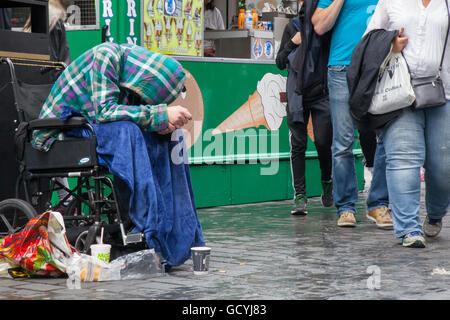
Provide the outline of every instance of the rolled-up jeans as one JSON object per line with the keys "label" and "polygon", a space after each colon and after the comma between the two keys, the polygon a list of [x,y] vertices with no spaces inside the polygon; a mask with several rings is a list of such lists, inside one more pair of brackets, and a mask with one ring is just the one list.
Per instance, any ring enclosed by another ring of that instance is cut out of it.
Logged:
{"label": "rolled-up jeans", "polygon": [[[355,134],[355,126],[351,116],[348,103],[349,97],[349,92],[346,77],[348,66],[330,66],[328,69],[328,83],[330,108],[333,130],[332,155],[332,169],[334,201],[338,214],[348,210],[356,214],[355,204],[358,199],[358,192],[357,179],[355,165],[355,158],[353,152],[353,146]],[[381,140],[378,140],[374,161],[373,177],[366,203],[368,211],[381,207],[387,207],[389,203],[385,172],[385,157],[384,148]]]}
{"label": "rolled-up jeans", "polygon": [[416,231],[423,233],[419,215],[421,186],[420,167],[425,166],[425,182],[426,190],[425,197],[426,211],[429,218],[440,219],[447,213],[450,203],[450,101],[447,101],[446,105],[419,110],[408,108],[404,109],[401,115],[391,124],[381,130],[381,136],[386,150],[386,173],[395,237],[401,237],[411,232]]}

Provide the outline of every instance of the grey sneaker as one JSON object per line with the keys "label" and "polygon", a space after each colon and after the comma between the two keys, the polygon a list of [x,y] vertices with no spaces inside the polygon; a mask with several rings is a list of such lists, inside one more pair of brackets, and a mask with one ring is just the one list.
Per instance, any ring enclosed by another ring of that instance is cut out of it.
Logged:
{"label": "grey sneaker", "polygon": [[402,245],[405,247],[424,248],[425,246],[425,239],[421,233],[416,231],[407,234],[403,237],[402,241]]}
{"label": "grey sneaker", "polygon": [[330,207],[334,205],[333,198],[333,187],[332,180],[328,180],[330,181],[322,181],[322,194],[321,198],[322,204],[324,207]]}
{"label": "grey sneaker", "polygon": [[307,199],[306,195],[302,194],[298,194],[295,198],[295,207],[291,210],[291,214],[294,215],[306,215],[307,213]]}
{"label": "grey sneaker", "polygon": [[433,237],[437,236],[440,232],[442,227],[442,219],[432,219],[427,215],[424,222],[423,223],[423,230],[425,235],[429,237]]}

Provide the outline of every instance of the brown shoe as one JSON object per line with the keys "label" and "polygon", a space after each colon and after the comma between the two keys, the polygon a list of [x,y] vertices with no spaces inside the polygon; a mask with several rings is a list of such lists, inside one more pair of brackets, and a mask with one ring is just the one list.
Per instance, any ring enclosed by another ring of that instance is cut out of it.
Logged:
{"label": "brown shoe", "polygon": [[356,220],[353,212],[347,211],[345,211],[341,213],[339,218],[337,224],[339,227],[355,227],[356,225]]}
{"label": "brown shoe", "polygon": [[380,207],[375,209],[368,212],[367,214],[367,218],[372,221],[374,221],[379,228],[389,228],[393,227],[393,223],[391,218],[390,209],[386,207]]}

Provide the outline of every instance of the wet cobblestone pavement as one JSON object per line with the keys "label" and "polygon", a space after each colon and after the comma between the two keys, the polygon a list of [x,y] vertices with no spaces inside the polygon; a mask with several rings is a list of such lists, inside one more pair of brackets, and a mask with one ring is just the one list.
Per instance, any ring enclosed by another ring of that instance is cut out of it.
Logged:
{"label": "wet cobblestone pavement", "polygon": [[[212,248],[209,274],[200,276],[192,274],[192,260],[188,260],[184,265],[174,268],[166,275],[144,280],[136,280],[81,283],[81,289],[68,289],[65,279],[20,279],[0,278],[0,300],[20,299],[33,300],[107,300],[111,299],[154,300],[164,299],[177,300],[226,300],[230,299],[247,300],[358,299],[450,299],[450,275],[432,275],[433,268],[439,267],[450,270],[450,220],[444,217],[442,233],[435,239],[427,238],[427,247],[423,249],[403,248],[390,230],[380,230],[365,217],[365,192],[361,192],[357,208],[357,217],[358,224],[356,228],[337,228],[335,208],[322,208],[319,198],[310,198],[308,216],[293,216],[289,213],[293,201],[279,201],[245,205],[199,209],[199,215],[207,245]],[[426,211],[422,208],[421,215],[423,220]]]}

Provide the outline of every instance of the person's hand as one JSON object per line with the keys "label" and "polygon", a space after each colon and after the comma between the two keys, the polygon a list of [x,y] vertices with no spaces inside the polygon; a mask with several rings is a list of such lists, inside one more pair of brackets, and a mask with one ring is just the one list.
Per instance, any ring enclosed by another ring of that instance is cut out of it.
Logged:
{"label": "person's hand", "polygon": [[404,36],[404,28],[401,28],[399,32],[398,37],[397,35],[393,41],[393,47],[392,49],[393,53],[400,53],[406,46],[408,42],[408,37]]}
{"label": "person's hand", "polygon": [[192,119],[192,116],[190,112],[185,108],[181,106],[173,106],[167,108],[168,120],[169,124],[171,124],[177,129],[183,127],[186,123],[187,125],[188,121]]}
{"label": "person's hand", "polygon": [[188,123],[188,121],[192,119],[192,116],[190,112],[185,108],[181,106],[170,106],[172,107],[167,107],[168,123],[168,127],[162,130],[158,131],[158,133],[163,135],[168,134],[179,128],[183,127],[184,125]]}
{"label": "person's hand", "polygon": [[292,42],[297,45],[300,45],[301,41],[301,33],[299,32],[297,32],[291,39]]}
{"label": "person's hand", "polygon": [[159,134],[164,135],[168,134],[172,132],[176,129],[173,125],[169,123],[167,128],[164,129],[156,132]]}

